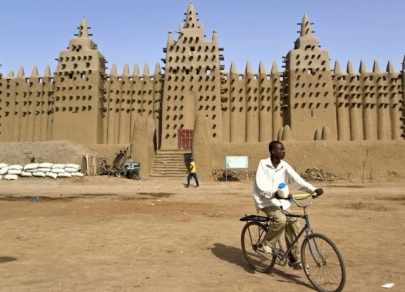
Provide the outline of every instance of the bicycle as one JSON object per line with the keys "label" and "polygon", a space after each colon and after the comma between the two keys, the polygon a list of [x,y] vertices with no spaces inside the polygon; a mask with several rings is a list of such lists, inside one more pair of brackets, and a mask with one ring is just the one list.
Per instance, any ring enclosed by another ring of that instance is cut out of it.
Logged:
{"label": "bicycle", "polygon": [[[299,195],[290,195],[288,199],[299,207],[303,208],[304,215],[286,214],[287,217],[293,217],[305,219],[306,224],[300,232],[287,251],[284,251],[280,238],[277,246],[272,255],[267,255],[263,248],[263,241],[272,222],[268,217],[253,215],[243,217],[239,220],[246,222],[241,235],[241,241],[243,253],[249,265],[256,271],[264,273],[270,271],[276,263],[281,266],[285,266],[288,261],[288,255],[292,247],[299,242],[299,238],[306,232],[306,236],[301,245],[301,260],[305,274],[309,281],[318,291],[325,292],[339,292],[343,290],[346,279],[346,271],[343,257],[333,241],[324,235],[313,232],[309,220],[307,209],[314,201],[317,195],[309,194],[303,194]],[[310,203],[301,205],[296,201],[305,199],[311,197]]]}

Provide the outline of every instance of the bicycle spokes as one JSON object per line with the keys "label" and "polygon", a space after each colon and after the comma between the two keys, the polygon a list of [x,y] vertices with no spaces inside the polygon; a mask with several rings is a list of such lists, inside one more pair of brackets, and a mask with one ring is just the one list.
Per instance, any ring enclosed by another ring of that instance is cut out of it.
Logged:
{"label": "bicycle spokes", "polygon": [[334,243],[330,239],[323,235],[319,234],[310,234],[303,243],[301,250],[302,256],[302,260],[305,273],[311,283],[316,287],[318,291],[331,292],[341,291],[344,287],[346,275],[344,263],[342,256]]}
{"label": "bicycle spokes", "polygon": [[255,222],[251,222],[246,224],[242,232],[241,242],[244,255],[247,261],[250,266],[257,271],[261,272],[265,272],[274,266],[275,259],[271,254],[270,256],[265,253],[262,242],[264,239],[268,229],[261,224]]}
{"label": "bicycle spokes", "polygon": [[[308,244],[311,254],[314,260],[317,264],[319,266],[323,264],[326,264],[325,258],[323,257],[321,252],[316,241],[316,237],[312,238],[312,241],[310,239]],[[312,242],[312,244],[310,243]]]}

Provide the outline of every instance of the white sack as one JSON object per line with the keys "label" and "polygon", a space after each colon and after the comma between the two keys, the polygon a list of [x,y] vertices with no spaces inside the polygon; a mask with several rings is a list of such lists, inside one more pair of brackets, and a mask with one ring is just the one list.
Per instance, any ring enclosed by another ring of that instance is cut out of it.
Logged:
{"label": "white sack", "polygon": [[7,174],[7,173],[9,169],[8,167],[3,167],[5,168],[1,168],[0,171],[0,175],[2,175]]}
{"label": "white sack", "polygon": [[19,165],[11,165],[10,164],[9,169],[22,170],[23,168],[23,166]]}
{"label": "white sack", "polygon": [[45,173],[41,172],[36,172],[31,174],[35,177],[45,177]]}
{"label": "white sack", "polygon": [[38,169],[31,169],[29,170],[25,170],[25,172],[34,173],[38,171]]}
{"label": "white sack", "polygon": [[77,170],[77,171],[81,170],[81,166],[76,164],[66,164],[66,168],[73,168]]}
{"label": "white sack", "polygon": [[4,179],[7,180],[16,180],[18,179],[18,175],[17,175],[8,174],[4,176]]}
{"label": "white sack", "polygon": [[78,169],[74,168],[70,168],[66,167],[64,170],[65,172],[72,173],[78,172]]}
{"label": "white sack", "polygon": [[52,163],[48,163],[44,162],[46,163],[40,163],[38,167],[39,168],[52,168],[53,164]]}
{"label": "white sack", "polygon": [[58,177],[66,178],[70,178],[71,177],[71,173],[58,173]]}
{"label": "white sack", "polygon": [[7,174],[14,175],[19,175],[23,172],[21,170],[11,169],[9,169],[7,173]]}
{"label": "white sack", "polygon": [[45,174],[45,176],[50,177],[56,179],[58,175],[56,173],[48,172]]}
{"label": "white sack", "polygon": [[22,177],[32,177],[32,173],[30,172],[24,172],[24,170],[21,174]]}
{"label": "white sack", "polygon": [[72,177],[82,177],[85,175],[79,172],[74,172],[76,173],[71,173]]}
{"label": "white sack", "polygon": [[24,166],[24,170],[37,169],[39,165],[38,163],[34,163],[32,164],[28,164]]}
{"label": "white sack", "polygon": [[46,172],[44,173],[51,172],[51,168],[37,168],[39,169],[36,171],[42,172]]}
{"label": "white sack", "polygon": [[8,164],[4,163],[0,163],[0,169],[6,167],[8,167]]}
{"label": "white sack", "polygon": [[64,173],[65,172],[64,169],[56,168],[52,168],[52,172],[55,173]]}
{"label": "white sack", "polygon": [[64,164],[54,164],[52,167],[52,168],[63,169],[67,166]]}

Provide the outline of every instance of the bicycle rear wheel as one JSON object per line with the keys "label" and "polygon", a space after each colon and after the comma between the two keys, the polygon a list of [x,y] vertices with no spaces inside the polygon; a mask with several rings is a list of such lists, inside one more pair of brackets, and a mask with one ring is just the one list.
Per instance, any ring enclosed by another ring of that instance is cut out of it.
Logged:
{"label": "bicycle rear wheel", "polygon": [[244,256],[249,265],[256,271],[264,273],[269,271],[274,265],[276,261],[276,257],[271,255],[267,255],[264,250],[262,243],[265,238],[267,232],[267,228],[264,225],[257,222],[248,222],[244,227],[242,231],[241,238],[241,243]]}
{"label": "bicycle rear wheel", "polygon": [[323,292],[339,292],[343,290],[346,278],[346,272],[343,258],[340,252],[334,243],[330,239],[323,235],[314,233],[309,235],[309,241],[307,236],[303,242],[301,248],[301,255],[304,271],[308,279],[317,290]]}

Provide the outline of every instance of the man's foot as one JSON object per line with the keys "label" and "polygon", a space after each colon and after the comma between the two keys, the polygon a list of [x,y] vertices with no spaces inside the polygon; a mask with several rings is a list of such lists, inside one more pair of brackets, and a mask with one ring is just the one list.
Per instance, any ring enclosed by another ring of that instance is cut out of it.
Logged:
{"label": "man's foot", "polygon": [[262,244],[264,250],[267,255],[271,255],[275,254],[273,252],[273,248],[269,245],[268,245],[266,241],[263,241]]}
{"label": "man's foot", "polygon": [[185,185],[185,188],[189,188],[189,185]]}
{"label": "man's foot", "polygon": [[198,185],[194,187],[199,187],[199,185]]}
{"label": "man's foot", "polygon": [[303,269],[303,265],[302,264],[299,260],[295,261],[290,260],[289,263],[289,267],[291,267],[295,270],[301,270]]}

